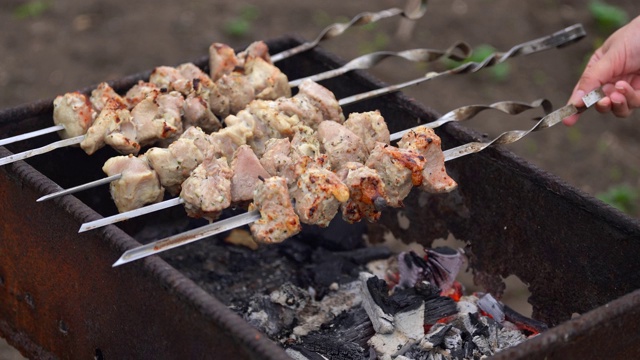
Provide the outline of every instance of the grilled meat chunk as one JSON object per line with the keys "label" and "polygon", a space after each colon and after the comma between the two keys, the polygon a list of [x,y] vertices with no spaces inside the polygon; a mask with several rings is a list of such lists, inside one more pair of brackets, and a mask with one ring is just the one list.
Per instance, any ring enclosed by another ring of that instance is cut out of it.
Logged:
{"label": "grilled meat chunk", "polygon": [[64,130],[59,131],[60,137],[64,139],[84,135],[93,123],[97,114],[93,109],[89,99],[84,95],[78,92],[72,92],[56,97],[53,103],[53,120],[56,125],[64,125]]}
{"label": "grilled meat chunk", "polygon": [[329,156],[331,167],[336,170],[341,168],[346,162],[358,162],[363,163],[367,158],[368,154],[361,138],[343,125],[334,121],[323,121],[318,127],[317,135],[322,145],[322,152]]}
{"label": "grilled meat chunk", "polygon": [[338,177],[335,173],[323,166],[328,162],[324,155],[315,160],[308,158],[301,159],[306,161],[297,164],[296,169],[296,181],[290,190],[291,194],[295,201],[295,210],[303,223],[326,227],[336,214],[341,204],[349,199],[349,191],[347,187]]}
{"label": "grilled meat chunk", "polygon": [[153,94],[142,101],[132,109],[131,114],[136,125],[136,140],[142,146],[148,145],[158,140],[169,138],[182,132],[182,122],[181,118],[184,99],[179,92],[174,91],[167,93]]}
{"label": "grilled meat chunk", "polygon": [[158,202],[162,200],[164,194],[164,190],[155,172],[150,167],[144,154],[138,157],[131,155],[126,156],[118,156],[110,158],[104,165],[102,169],[109,176],[118,174],[122,174],[121,178],[110,183],[110,192],[119,212],[123,212],[139,208],[145,205]]}
{"label": "grilled meat chunk", "polygon": [[145,82],[141,80],[138,83],[128,90],[124,97],[125,100],[129,109],[131,109],[143,100],[150,96],[160,94],[160,89],[154,84],[149,82]]}
{"label": "grilled meat chunk", "polygon": [[195,168],[189,177],[182,184],[182,188],[180,196],[184,201],[185,209],[188,215],[195,218],[203,217],[212,221],[218,218],[221,212],[231,205],[231,179],[233,172],[227,163],[225,158],[215,158],[208,153],[202,163]]}
{"label": "grilled meat chunk", "polygon": [[126,100],[116,93],[114,89],[105,82],[102,82],[92,91],[90,99],[92,105],[94,110],[98,113],[104,108],[108,100],[112,100],[116,102],[123,108],[128,108]]}
{"label": "grilled meat chunk", "polygon": [[424,191],[432,193],[445,193],[454,190],[457,186],[457,184],[447,173],[444,162],[445,162],[444,155],[441,149],[441,140],[432,129],[424,127],[419,127],[406,133],[398,143],[399,147],[413,150],[422,155],[426,160],[422,173],[423,178],[420,187]]}
{"label": "grilled meat chunk", "polygon": [[365,165],[377,171],[384,183],[387,196],[387,205],[394,207],[399,207],[403,206],[402,200],[408,195],[413,186],[419,186],[422,182],[422,171],[425,162],[425,158],[415,151],[408,149],[401,149],[382,143],[378,143],[374,148],[366,162]]}
{"label": "grilled meat chunk", "polygon": [[254,196],[254,191],[257,184],[261,182],[260,178],[265,179],[271,176],[262,166],[258,158],[249,145],[241,145],[236,151],[230,166],[233,170],[233,175],[231,179],[231,202],[240,204],[252,200]]}
{"label": "grilled meat chunk", "polygon": [[91,127],[87,130],[86,135],[80,145],[85,152],[90,155],[107,144],[112,145],[119,152],[125,154],[137,154],[140,148],[140,146],[136,139],[136,127],[132,120],[130,112],[117,101],[112,99],[109,99]]}
{"label": "grilled meat chunk", "polygon": [[388,201],[384,182],[378,172],[360,163],[352,162],[348,162],[338,171],[338,175],[349,189],[349,200],[341,204],[341,210],[343,219],[350,223],[360,222],[363,218],[370,222],[378,221],[382,213],[382,210]]}
{"label": "grilled meat chunk", "polygon": [[343,123],[345,119],[341,108],[334,94],[326,88],[310,80],[305,80],[298,86],[300,93],[304,94],[314,105],[317,108],[321,111],[324,120],[332,120],[336,122]]}
{"label": "grilled meat chunk", "polygon": [[191,173],[203,160],[206,153],[213,145],[208,135],[203,132],[200,128],[194,127],[190,127],[174,142],[167,148],[162,148],[156,147],[149,149],[146,153],[148,160],[152,167],[157,173],[163,187],[173,195],[180,193],[182,183],[189,177]]}
{"label": "grilled meat chunk", "polygon": [[378,142],[389,144],[390,142],[390,134],[387,125],[379,111],[379,110],[360,113],[351,113],[343,125],[350,130],[362,140],[365,146],[367,153],[370,153]]}
{"label": "grilled meat chunk", "polygon": [[279,177],[272,177],[259,182],[256,186],[253,198],[253,202],[249,206],[249,210],[260,210],[261,218],[250,225],[251,232],[256,241],[263,243],[279,243],[301,231],[301,226],[300,221],[293,208],[287,187],[287,182],[285,178]]}
{"label": "grilled meat chunk", "polygon": [[294,179],[294,165],[290,157],[291,147],[291,141],[287,138],[282,138],[278,139],[269,139],[266,143],[265,147],[266,149],[264,155],[260,158],[260,162],[264,169],[268,172],[270,176],[277,176],[284,177],[290,184]]}

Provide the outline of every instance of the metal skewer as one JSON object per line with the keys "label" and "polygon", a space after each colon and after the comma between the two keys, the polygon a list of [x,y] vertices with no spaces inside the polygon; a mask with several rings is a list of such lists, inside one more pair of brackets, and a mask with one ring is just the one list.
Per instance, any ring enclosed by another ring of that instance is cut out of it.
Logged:
{"label": "metal skewer", "polygon": [[456,74],[473,73],[487,67],[493,66],[502,63],[511,58],[518,56],[531,54],[555,48],[562,47],[581,39],[587,34],[581,24],[576,24],[550,35],[516,45],[506,52],[496,52],[488,56],[482,62],[471,62],[465,63],[453,69],[437,73],[429,73],[422,77],[399,84],[378,89],[344,98],[338,104],[345,105],[362,100],[364,98],[371,98],[397,91],[406,87],[419,84],[423,82],[444,76]]}
{"label": "metal skewer", "polygon": [[273,62],[279,61],[308,50],[316,46],[322,41],[337,37],[353,26],[360,26],[373,23],[383,19],[400,15],[410,20],[416,20],[422,17],[426,11],[427,7],[427,0],[422,0],[415,8],[407,11],[397,8],[393,8],[377,12],[364,12],[359,14],[354,17],[347,23],[335,23],[323,29],[317,37],[312,41],[307,42],[288,50],[282,52],[271,57]]}
{"label": "metal skewer", "polygon": [[[111,266],[116,267],[152,255],[206,238],[234,228],[250,224],[260,218],[260,212],[255,210],[179,234],[128,250]],[[472,142],[444,151],[445,161],[449,161],[459,157],[479,152],[491,145],[514,143],[531,132],[546,129],[558,123],[568,116],[584,111],[601,99],[606,96],[601,89],[597,89],[582,97],[586,107],[579,109],[572,105],[567,105],[547,115],[538,121],[529,131],[506,131],[488,143]]]}
{"label": "metal skewer", "polygon": [[397,52],[385,51],[381,51],[363,55],[352,60],[338,68],[314,75],[288,82],[291,87],[297,87],[302,81],[307,80],[320,81],[338,76],[354,70],[360,70],[369,69],[390,57],[398,57],[415,62],[431,62],[445,58],[456,61],[460,61],[470,57],[472,50],[468,43],[459,42],[444,51],[429,49],[413,49]]}
{"label": "metal skewer", "polygon": [[[544,99],[540,99],[530,103],[507,101],[500,102],[489,105],[471,105],[458,108],[449,112],[433,122],[417,126],[415,127],[422,127],[435,128],[451,121],[464,121],[470,119],[482,111],[491,109],[500,111],[510,115],[516,115],[527,110],[542,107],[546,114],[551,113],[551,105],[549,101]],[[121,213],[111,216],[82,224],[79,231],[80,233],[140,216],[163,209],[185,203],[179,196],[162,202]],[[390,135],[390,141],[398,140],[411,129],[407,129]]]}

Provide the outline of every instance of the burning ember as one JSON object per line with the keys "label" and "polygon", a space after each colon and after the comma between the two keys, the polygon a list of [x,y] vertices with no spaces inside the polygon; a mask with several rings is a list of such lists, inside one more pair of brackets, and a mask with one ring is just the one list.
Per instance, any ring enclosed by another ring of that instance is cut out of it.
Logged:
{"label": "burning ember", "polygon": [[[255,250],[243,247],[231,247],[222,240],[200,243],[200,250],[185,251],[167,260],[199,282],[206,289],[215,283],[216,289],[208,289],[254,326],[283,346],[293,359],[480,359],[515,345],[547,329],[546,325],[517,313],[487,293],[466,294],[456,278],[464,262],[464,253],[447,247],[428,249],[422,255],[412,251],[393,255],[386,247],[367,247],[357,240],[358,235],[339,231],[315,232],[304,229],[303,233],[281,244],[262,246]],[[208,272],[193,271],[193,260],[203,263]]]}

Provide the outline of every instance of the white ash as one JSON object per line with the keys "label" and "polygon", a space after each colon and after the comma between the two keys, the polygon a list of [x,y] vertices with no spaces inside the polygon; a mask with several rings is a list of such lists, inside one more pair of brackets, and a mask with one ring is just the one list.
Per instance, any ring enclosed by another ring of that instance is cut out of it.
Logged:
{"label": "white ash", "polygon": [[391,334],[394,330],[393,316],[391,314],[387,314],[378,304],[376,304],[367,288],[367,280],[375,276],[369,273],[361,272],[359,276],[359,279],[361,283],[362,290],[363,306],[369,317],[377,334]]}

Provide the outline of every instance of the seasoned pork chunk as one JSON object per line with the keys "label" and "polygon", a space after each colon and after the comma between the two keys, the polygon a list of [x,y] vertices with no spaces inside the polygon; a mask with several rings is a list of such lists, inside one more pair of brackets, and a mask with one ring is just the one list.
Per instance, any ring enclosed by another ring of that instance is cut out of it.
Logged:
{"label": "seasoned pork chunk", "polygon": [[388,199],[385,188],[384,182],[378,172],[360,163],[352,162],[348,162],[338,171],[338,175],[349,189],[349,200],[341,204],[342,217],[346,221],[350,223],[358,222],[363,219],[372,222],[378,221],[382,213],[382,209],[386,206]]}
{"label": "seasoned pork chunk", "polygon": [[159,88],[168,91],[174,90],[173,84],[179,80],[183,83],[188,79],[181,74],[179,70],[173,67],[167,66],[160,66],[155,68],[152,72],[150,76],[149,82],[153,84]]}
{"label": "seasoned pork chunk", "polygon": [[224,157],[229,160],[232,159],[233,155],[239,146],[247,144],[247,139],[252,136],[252,129],[243,122],[239,122],[230,126],[225,127],[216,132],[215,132],[210,135],[211,141],[215,146],[215,157]]}
{"label": "seasoned pork chunk", "polygon": [[268,47],[265,42],[261,41],[255,41],[248,46],[244,51],[240,52],[237,56],[239,62],[242,67],[248,58],[250,60],[259,57],[269,63],[272,63],[271,60]]}
{"label": "seasoned pork chunk", "polygon": [[260,163],[271,176],[280,176],[286,178],[289,184],[294,181],[294,165],[290,157],[291,147],[291,141],[287,138],[282,138],[278,139],[269,139],[266,143],[266,151],[260,159]]}
{"label": "seasoned pork chunk", "polygon": [[136,209],[148,204],[156,203],[162,200],[164,191],[155,172],[150,167],[144,155],[137,157],[130,155],[126,156],[118,156],[110,158],[104,165],[102,169],[109,177],[118,174],[122,174],[121,178],[110,183],[110,192],[119,212],[123,212]]}
{"label": "seasoned pork chunk", "polygon": [[140,80],[139,82],[127,91],[124,98],[130,110],[143,100],[148,97],[153,95],[157,96],[160,92],[160,88],[158,88],[155,84],[147,82]]}
{"label": "seasoned pork chunk", "polygon": [[67,93],[62,96],[57,96],[53,103],[53,120],[56,125],[63,125],[64,129],[59,132],[60,137],[64,139],[84,135],[92,124],[97,114],[93,109],[89,100],[86,96],[78,92]]}
{"label": "seasoned pork chunk", "polygon": [[345,120],[344,126],[358,136],[364,143],[367,153],[370,153],[378,142],[389,144],[390,142],[390,134],[387,125],[379,111],[374,111],[359,113],[351,113],[346,121]]}
{"label": "seasoned pork chunk", "polygon": [[298,86],[299,90],[299,94],[303,94],[322,112],[324,120],[332,120],[341,123],[343,123],[345,119],[341,108],[334,94],[326,88],[310,80],[305,80]]}
{"label": "seasoned pork chunk", "polygon": [[175,141],[166,148],[160,148],[156,147],[149,149],[146,153],[148,159],[151,166],[157,173],[163,187],[173,195],[180,193],[182,182],[186,180],[194,169],[202,162],[207,151],[213,146],[208,135],[200,129],[196,127],[190,127]]}
{"label": "seasoned pork chunk", "polygon": [[255,153],[248,145],[241,145],[236,151],[230,166],[233,170],[233,175],[231,179],[231,201],[234,203],[244,203],[253,199],[254,191],[257,184],[261,182],[260,178],[265,179],[270,177],[270,174],[264,169]]}
{"label": "seasoned pork chunk", "polygon": [[136,127],[132,121],[130,112],[126,109],[122,109],[121,104],[114,100],[109,99],[91,127],[87,130],[86,135],[80,145],[85,152],[90,155],[102,147],[106,144],[113,145],[116,150],[122,153],[128,153],[135,154],[139,151],[140,147],[136,140]]}
{"label": "seasoned pork chunk", "polygon": [[94,110],[98,113],[105,107],[106,103],[110,100],[114,101],[119,104],[121,108],[128,108],[126,100],[116,93],[114,89],[105,82],[102,82],[92,91],[90,99],[92,105]]}
{"label": "seasoned pork chunk", "polygon": [[136,125],[137,135],[137,142],[143,146],[148,145],[161,139],[166,139],[182,132],[182,122],[181,118],[184,99],[179,92],[174,91],[167,93],[162,93],[156,96],[155,94],[148,97],[136,105],[131,112],[131,114]]}
{"label": "seasoned pork chunk", "polygon": [[377,171],[385,185],[385,189],[388,199],[387,205],[394,207],[399,207],[403,206],[402,200],[409,194],[413,186],[417,186],[421,184],[422,180],[422,170],[424,166],[425,160],[423,156],[412,150],[406,149],[401,149],[382,143],[378,143],[370,155],[365,165]]}
{"label": "seasoned pork chunk", "polygon": [[295,201],[295,210],[303,223],[326,227],[336,214],[339,209],[340,204],[349,199],[349,191],[346,185],[340,180],[336,174],[323,166],[326,162],[323,156],[319,156],[320,161],[306,158],[307,162],[296,167],[296,180],[295,185],[291,187],[291,194]]}
{"label": "seasoned pork chunk", "polygon": [[272,177],[259,182],[256,187],[254,194],[253,201],[249,206],[249,211],[260,210],[261,218],[250,225],[251,232],[256,241],[263,243],[279,243],[301,231],[301,226],[300,221],[293,208],[287,187],[286,179],[279,177]]}
{"label": "seasoned pork chunk", "polygon": [[343,125],[333,121],[323,121],[318,127],[317,134],[322,145],[323,152],[329,156],[332,169],[339,170],[346,162],[358,162],[362,163],[366,161],[368,153],[361,138]]}
{"label": "seasoned pork chunk", "polygon": [[180,196],[184,200],[185,209],[189,216],[197,218],[203,217],[211,221],[217,219],[222,211],[231,205],[231,178],[234,171],[229,167],[225,158],[218,159],[208,154],[202,163],[195,168],[190,177],[183,182]]}
{"label": "seasoned pork chunk", "polygon": [[422,174],[423,178],[420,187],[424,191],[432,193],[445,193],[454,190],[457,186],[457,184],[447,173],[444,162],[444,155],[441,149],[441,140],[432,129],[424,127],[419,127],[406,133],[398,143],[399,147],[413,150],[421,154],[426,160]]}
{"label": "seasoned pork chunk", "polygon": [[239,64],[239,60],[237,58],[233,49],[227,45],[220,43],[213,43],[209,48],[209,60],[210,76],[213,81],[216,81],[224,75],[227,75],[234,71]]}
{"label": "seasoned pork chunk", "polygon": [[256,99],[270,100],[274,100],[280,97],[291,97],[291,89],[289,85],[287,76],[283,73],[277,67],[260,57],[247,59],[244,66],[246,74],[254,90]]}
{"label": "seasoned pork chunk", "polygon": [[315,130],[317,130],[318,125],[325,119],[323,114],[308,97],[301,93],[299,93],[290,98],[282,97],[276,100],[278,111],[289,116],[297,115],[298,118],[301,122]]}
{"label": "seasoned pork chunk", "polygon": [[231,114],[235,114],[246,107],[246,105],[255,99],[255,92],[253,87],[248,78],[241,73],[234,72],[221,76],[216,82],[217,88],[211,90],[209,102],[212,112],[216,115],[223,118]]}

